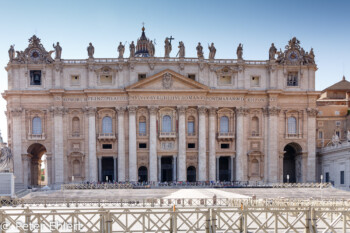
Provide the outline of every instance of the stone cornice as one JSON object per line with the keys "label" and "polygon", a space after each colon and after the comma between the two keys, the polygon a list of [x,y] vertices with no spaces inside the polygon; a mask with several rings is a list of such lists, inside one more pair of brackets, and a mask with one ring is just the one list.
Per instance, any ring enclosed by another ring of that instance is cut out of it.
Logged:
{"label": "stone cornice", "polygon": [[23,111],[24,110],[20,107],[18,108],[14,108],[10,109],[11,115],[15,117],[21,116]]}

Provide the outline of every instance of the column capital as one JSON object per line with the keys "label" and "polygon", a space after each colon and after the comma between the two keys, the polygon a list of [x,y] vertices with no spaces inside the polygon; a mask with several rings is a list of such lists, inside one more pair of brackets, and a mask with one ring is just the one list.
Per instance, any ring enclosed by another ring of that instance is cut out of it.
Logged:
{"label": "column capital", "polygon": [[91,107],[87,106],[83,108],[83,110],[85,113],[86,114],[89,116],[95,116],[96,112],[96,107]]}
{"label": "column capital", "polygon": [[203,114],[205,114],[207,111],[207,107],[205,106],[198,106],[198,111],[200,115]]}
{"label": "column capital", "polygon": [[67,113],[68,111],[69,110],[65,107],[61,106],[52,106],[50,110],[54,115],[62,116],[63,115]]}
{"label": "column capital", "polygon": [[270,107],[272,106],[266,108],[266,110],[268,115],[273,116],[278,116],[281,110],[279,107],[274,106]]}
{"label": "column capital", "polygon": [[156,106],[150,105],[152,106],[148,106],[148,110],[151,115],[152,115],[156,114],[158,110],[158,106]]}
{"label": "column capital", "polygon": [[132,105],[128,106],[127,108],[129,112],[129,114],[136,114],[136,113],[138,106]]}
{"label": "column capital", "polygon": [[126,107],[124,106],[118,106],[120,107],[115,107],[115,108],[119,115],[120,114],[124,114],[125,110],[126,112]]}
{"label": "column capital", "polygon": [[216,116],[216,114],[217,108],[215,107],[209,107],[209,115],[212,116]]}
{"label": "column capital", "polygon": [[235,111],[238,116],[242,115],[243,116],[247,114],[248,112],[249,114],[249,108],[243,107],[237,107],[235,110]]}
{"label": "column capital", "polygon": [[20,107],[18,108],[14,108],[10,109],[11,115],[15,117],[21,116],[22,114],[23,109]]}
{"label": "column capital", "polygon": [[186,112],[187,106],[177,106],[178,113],[179,115],[187,113]]}
{"label": "column capital", "polygon": [[306,110],[309,116],[312,117],[316,117],[318,113],[318,110],[315,108],[307,108]]}

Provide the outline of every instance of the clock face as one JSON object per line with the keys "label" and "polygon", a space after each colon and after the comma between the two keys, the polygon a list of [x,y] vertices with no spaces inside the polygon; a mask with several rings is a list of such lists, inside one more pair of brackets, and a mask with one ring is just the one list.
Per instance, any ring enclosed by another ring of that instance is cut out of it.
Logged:
{"label": "clock face", "polygon": [[39,50],[35,49],[34,49],[30,51],[30,56],[32,60],[38,60],[40,58],[40,54],[41,55]]}
{"label": "clock face", "polygon": [[299,57],[298,53],[294,51],[291,51],[288,56],[289,60],[293,62],[297,61]]}

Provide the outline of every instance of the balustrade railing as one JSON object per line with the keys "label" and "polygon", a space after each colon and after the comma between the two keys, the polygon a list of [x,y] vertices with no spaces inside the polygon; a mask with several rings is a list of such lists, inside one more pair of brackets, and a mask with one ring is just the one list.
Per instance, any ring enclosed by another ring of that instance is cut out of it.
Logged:
{"label": "balustrade railing", "polygon": [[28,136],[28,140],[45,140],[45,134],[44,133],[42,134],[29,134]]}
{"label": "balustrade railing", "polygon": [[162,138],[176,138],[176,132],[172,131],[174,132],[159,132],[159,137]]}
{"label": "balustrade railing", "polygon": [[116,134],[112,133],[102,133],[98,134],[98,139],[106,140],[107,139],[116,139]]}

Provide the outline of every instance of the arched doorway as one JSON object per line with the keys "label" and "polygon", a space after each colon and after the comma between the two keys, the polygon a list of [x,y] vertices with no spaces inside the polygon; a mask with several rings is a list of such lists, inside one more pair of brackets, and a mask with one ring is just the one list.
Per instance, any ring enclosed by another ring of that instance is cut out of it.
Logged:
{"label": "arched doorway", "polygon": [[39,143],[35,143],[28,147],[27,151],[29,158],[27,166],[24,167],[28,168],[28,170],[24,172],[28,172],[26,177],[28,178],[27,183],[29,186],[34,187],[43,185],[47,184],[47,180],[48,176],[47,175],[48,171],[47,169],[47,165],[44,161],[46,156],[44,156],[47,151],[45,147],[41,144]]}
{"label": "arched doorway", "polygon": [[229,156],[223,156],[219,158],[219,180],[222,181],[230,181],[231,179],[230,158],[231,159]]}
{"label": "arched doorway", "polygon": [[[288,143],[284,148],[285,154],[284,152],[283,163],[283,182],[295,183],[300,182],[301,182],[302,174],[301,175],[302,171],[301,163],[302,165],[301,150],[302,152],[300,145],[296,143]],[[289,180],[288,182],[288,178],[289,176]]]}
{"label": "arched doorway", "polygon": [[173,157],[171,156],[162,156],[161,161],[161,182],[172,182],[173,180]]}
{"label": "arched doorway", "polygon": [[138,170],[138,182],[147,182],[148,180],[148,170],[145,166],[141,166]]}
{"label": "arched doorway", "polygon": [[187,181],[190,182],[196,182],[196,168],[193,166],[189,166],[187,169]]}

